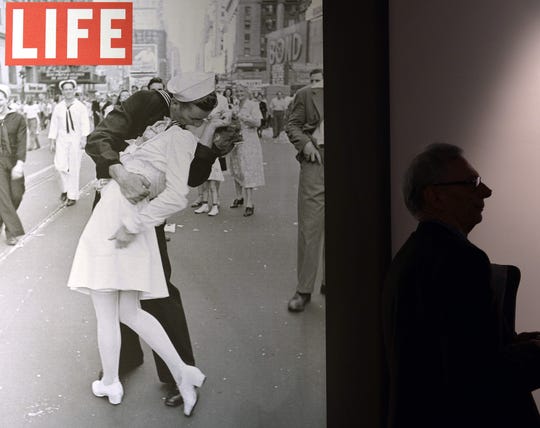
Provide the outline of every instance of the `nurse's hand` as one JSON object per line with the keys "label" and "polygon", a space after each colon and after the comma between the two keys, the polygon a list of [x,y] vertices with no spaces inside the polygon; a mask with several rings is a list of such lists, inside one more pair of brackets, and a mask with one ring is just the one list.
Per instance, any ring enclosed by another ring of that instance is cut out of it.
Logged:
{"label": "nurse's hand", "polygon": [[108,239],[111,240],[115,240],[115,248],[124,248],[128,246],[135,238],[136,234],[129,232],[123,225],[116,231],[117,232]]}

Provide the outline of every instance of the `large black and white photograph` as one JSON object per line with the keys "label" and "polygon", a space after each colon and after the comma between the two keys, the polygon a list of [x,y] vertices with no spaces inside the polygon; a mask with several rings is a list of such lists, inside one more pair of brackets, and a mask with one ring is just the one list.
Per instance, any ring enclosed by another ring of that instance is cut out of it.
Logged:
{"label": "large black and white photograph", "polygon": [[113,427],[154,428],[181,426],[197,428],[323,428],[327,427],[324,74],[323,61],[323,0],[132,0],[133,17],[131,65],[6,65],[6,0],[0,2],[0,400],[0,427],[73,428]]}

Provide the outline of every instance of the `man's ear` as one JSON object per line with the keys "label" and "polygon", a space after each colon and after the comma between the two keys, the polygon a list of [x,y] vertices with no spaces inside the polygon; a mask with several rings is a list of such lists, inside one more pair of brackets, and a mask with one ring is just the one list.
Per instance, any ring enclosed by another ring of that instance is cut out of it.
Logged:
{"label": "man's ear", "polygon": [[437,186],[431,186],[433,185],[425,187],[423,191],[424,205],[427,207],[440,208],[443,201],[441,195]]}

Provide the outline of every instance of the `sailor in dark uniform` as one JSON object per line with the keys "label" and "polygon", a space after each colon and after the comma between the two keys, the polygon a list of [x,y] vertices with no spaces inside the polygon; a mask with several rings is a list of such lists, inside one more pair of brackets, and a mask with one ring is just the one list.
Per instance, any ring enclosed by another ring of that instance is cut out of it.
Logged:
{"label": "sailor in dark uniform", "polygon": [[[168,116],[182,125],[191,124],[198,121],[196,114],[187,109],[180,108],[181,104],[197,97],[197,93],[206,90],[205,85],[215,85],[213,73],[207,78],[203,76],[198,80],[193,81],[191,87],[178,87],[186,84],[186,79],[172,78],[167,85],[167,90],[137,91],[120,105],[115,107],[88,136],[85,151],[96,163],[96,178],[114,178],[118,183],[127,199],[135,203],[145,198],[148,194],[147,184],[141,176],[127,172],[119,161],[119,153],[129,145],[125,141],[141,136],[146,127]],[[167,251],[164,228],[164,223],[155,229],[170,297],[143,301],[142,307],[158,319],[184,362],[190,365],[195,364],[190,338],[179,290],[170,282],[171,266]],[[190,166],[188,185],[193,188],[208,180],[212,165],[218,156],[223,156],[231,150],[233,146],[225,141],[219,146],[209,144],[211,148],[199,143]],[[125,374],[143,363],[143,355],[138,336],[126,326],[121,325],[122,342],[120,360],[120,373]],[[176,387],[174,379],[165,364],[158,355],[154,353],[159,380],[172,386],[164,404],[171,406],[178,406],[182,404],[182,399]],[[100,199],[98,191],[93,205]],[[199,125],[204,122],[201,118]]]}

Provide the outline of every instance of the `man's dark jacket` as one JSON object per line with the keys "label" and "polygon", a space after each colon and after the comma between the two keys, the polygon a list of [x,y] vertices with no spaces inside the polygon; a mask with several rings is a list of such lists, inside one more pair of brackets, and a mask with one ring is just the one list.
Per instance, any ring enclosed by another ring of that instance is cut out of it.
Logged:
{"label": "man's dark jacket", "polygon": [[505,334],[506,325],[492,288],[491,273],[492,267],[488,256],[458,232],[438,222],[422,222],[393,259],[382,293],[382,320],[386,360],[389,379],[387,413],[389,428],[480,427],[540,427],[540,418],[530,391],[540,387],[540,351],[531,342],[517,344],[515,332]]}
{"label": "man's dark jacket", "polygon": [[2,126],[6,127],[10,148],[10,152],[9,156],[13,167],[18,160],[25,162],[26,158],[27,130],[26,121],[23,115],[14,111],[9,111],[1,123],[3,122]]}
{"label": "man's dark jacket", "polygon": [[[120,163],[119,152],[125,150],[128,144],[124,140],[137,138],[142,135],[147,126],[151,125],[169,115],[169,110],[171,95],[166,91],[149,90],[136,92],[120,105],[115,107],[97,126],[87,137],[86,152],[96,163],[96,172],[97,178],[109,178],[109,166]],[[206,181],[209,176],[212,165],[219,154],[199,143],[196,149],[195,156],[191,163],[188,181],[188,186],[195,187]]]}

